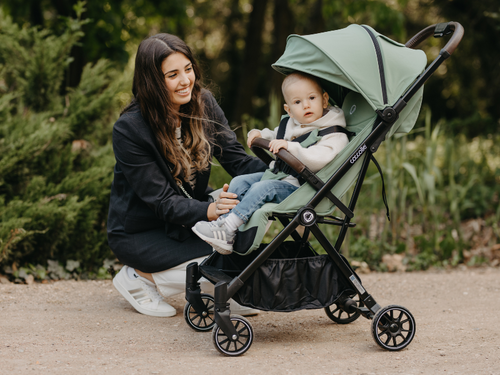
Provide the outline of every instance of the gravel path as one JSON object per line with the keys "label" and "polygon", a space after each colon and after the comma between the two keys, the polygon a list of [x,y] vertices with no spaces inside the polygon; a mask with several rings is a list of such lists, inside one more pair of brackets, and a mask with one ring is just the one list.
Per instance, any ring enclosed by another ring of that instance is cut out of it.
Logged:
{"label": "gravel path", "polygon": [[349,325],[337,325],[327,318],[323,310],[311,310],[288,313],[263,312],[249,319],[253,326],[255,338],[252,347],[243,356],[231,358],[220,355],[213,346],[210,333],[195,332],[187,326],[182,315],[185,301],[181,294],[171,302],[178,310],[177,316],[170,318],[153,318],[136,313],[113,287],[111,281],[61,281],[48,284],[18,285],[12,284],[0,285],[0,374],[203,374],[500,374],[500,267],[412,273],[376,273],[361,275],[363,284],[381,306],[396,304],[407,307],[416,319],[417,332],[414,341],[405,349],[398,352],[388,352],[378,347],[370,336],[371,322],[362,317]]}

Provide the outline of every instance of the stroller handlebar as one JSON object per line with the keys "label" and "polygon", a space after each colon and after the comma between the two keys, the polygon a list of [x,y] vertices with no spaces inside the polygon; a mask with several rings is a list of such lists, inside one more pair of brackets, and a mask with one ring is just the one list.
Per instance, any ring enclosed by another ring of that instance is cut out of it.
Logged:
{"label": "stroller handlebar", "polygon": [[449,41],[441,51],[441,53],[446,52],[449,56],[453,53],[460,42],[464,34],[464,29],[460,23],[456,22],[450,22],[444,23],[436,24],[429,26],[422,30],[410,39],[405,45],[406,47],[414,49],[417,46],[432,35],[435,37],[441,37],[448,34],[453,33]]}
{"label": "stroller handlebar", "polygon": [[[263,161],[267,164],[274,160],[265,150],[269,150],[269,145],[270,141],[266,139],[262,138],[255,138],[251,145],[251,150]],[[298,159],[285,149],[280,149],[277,155],[282,160],[294,170],[301,175],[307,167]]]}

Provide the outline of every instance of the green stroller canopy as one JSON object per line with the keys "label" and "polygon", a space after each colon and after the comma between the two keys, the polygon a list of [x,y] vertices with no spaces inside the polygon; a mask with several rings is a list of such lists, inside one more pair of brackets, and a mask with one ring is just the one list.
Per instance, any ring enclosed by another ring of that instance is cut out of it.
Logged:
{"label": "green stroller canopy", "polygon": [[377,32],[369,26],[352,24],[346,28],[312,35],[302,36],[293,34],[288,37],[285,52],[273,66],[275,70],[286,75],[294,71],[299,71],[313,75],[321,79],[324,88],[337,105],[342,106],[345,93],[344,87],[361,94],[373,110],[379,110],[394,104],[425,67],[427,62],[426,54],[422,51],[408,48]]}

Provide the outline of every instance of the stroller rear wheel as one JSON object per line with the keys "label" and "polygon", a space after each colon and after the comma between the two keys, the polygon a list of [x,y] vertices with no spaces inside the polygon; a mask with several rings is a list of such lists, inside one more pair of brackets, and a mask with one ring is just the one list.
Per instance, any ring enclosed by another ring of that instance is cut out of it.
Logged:
{"label": "stroller rear wheel", "polygon": [[354,321],[360,317],[360,312],[356,308],[360,303],[359,297],[355,297],[357,298],[354,300],[350,298],[345,299],[343,302],[338,302],[333,304],[328,307],[325,307],[325,311],[327,315],[330,319],[338,324],[348,324]]}
{"label": "stroller rear wheel", "polygon": [[208,331],[212,329],[215,323],[214,316],[214,304],[215,306],[214,298],[209,294],[205,294],[201,293],[201,298],[206,308],[201,314],[197,313],[193,306],[189,302],[185,304],[184,313],[184,317],[189,326],[195,330],[200,331]]}
{"label": "stroller rear wheel", "polygon": [[250,347],[253,341],[253,329],[248,320],[241,316],[237,315],[233,315],[230,319],[235,328],[237,333],[237,337],[228,337],[217,324],[214,325],[212,333],[212,340],[217,350],[223,354],[229,356],[238,356],[246,352]]}
{"label": "stroller rear wheel", "polygon": [[390,305],[379,310],[375,315],[372,322],[372,335],[376,343],[384,349],[392,351],[398,351],[408,346],[414,337],[416,328],[415,321],[411,313],[404,307],[396,305]]}

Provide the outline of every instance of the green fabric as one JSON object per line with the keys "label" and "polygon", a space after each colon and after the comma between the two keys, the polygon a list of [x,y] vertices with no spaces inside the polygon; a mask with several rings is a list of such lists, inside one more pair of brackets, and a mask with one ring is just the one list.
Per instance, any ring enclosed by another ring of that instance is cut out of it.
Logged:
{"label": "green fabric", "polygon": [[283,172],[273,173],[271,169],[267,169],[261,179],[262,180],[280,180],[288,176],[289,175]]}
{"label": "green fabric", "polygon": [[382,93],[378,63],[374,46],[371,37],[362,26],[353,24],[343,29],[305,36],[289,35],[285,52],[272,67],[285,75],[295,71],[300,71],[311,74],[321,79],[330,96],[340,107],[345,91],[337,86],[340,86],[362,94],[373,110],[382,109],[389,105],[394,104],[425,67],[427,62],[427,57],[423,51],[410,49],[382,35],[368,27],[376,37],[381,49],[385,72],[388,99],[388,103],[383,103]]}
{"label": "green fabric", "polygon": [[308,137],[303,141],[299,144],[304,148],[307,148],[312,145],[318,142],[322,137],[318,135],[319,129],[315,128],[317,129],[315,129],[309,133]]}

